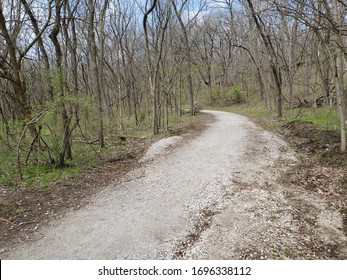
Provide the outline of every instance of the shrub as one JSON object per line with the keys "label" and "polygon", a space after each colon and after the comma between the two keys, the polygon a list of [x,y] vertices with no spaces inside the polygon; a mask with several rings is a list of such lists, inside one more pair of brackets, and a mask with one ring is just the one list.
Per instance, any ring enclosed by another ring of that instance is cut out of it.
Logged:
{"label": "shrub", "polygon": [[230,103],[227,105],[237,104],[241,104],[245,102],[245,93],[241,88],[240,86],[233,86],[226,91],[226,103]]}

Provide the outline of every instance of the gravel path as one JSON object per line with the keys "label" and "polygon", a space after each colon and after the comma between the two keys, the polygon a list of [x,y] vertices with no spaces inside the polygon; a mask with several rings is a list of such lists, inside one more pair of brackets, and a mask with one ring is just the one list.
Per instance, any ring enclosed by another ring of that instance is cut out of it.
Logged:
{"label": "gravel path", "polygon": [[[329,208],[328,202],[302,190],[291,189],[281,184],[279,179],[288,166],[296,162],[295,156],[285,143],[272,134],[261,129],[244,117],[230,113],[207,111],[216,117],[216,121],[199,137],[190,141],[179,140],[179,145],[169,152],[165,150],[160,157],[148,161],[141,167],[131,172],[120,182],[112,184],[90,204],[81,210],[70,213],[55,226],[42,230],[30,244],[23,244],[14,250],[0,255],[2,259],[171,259],[231,259],[315,258],[322,249],[326,258],[346,258],[347,239],[342,230],[342,219],[339,213]],[[162,143],[174,143],[168,141]]]}

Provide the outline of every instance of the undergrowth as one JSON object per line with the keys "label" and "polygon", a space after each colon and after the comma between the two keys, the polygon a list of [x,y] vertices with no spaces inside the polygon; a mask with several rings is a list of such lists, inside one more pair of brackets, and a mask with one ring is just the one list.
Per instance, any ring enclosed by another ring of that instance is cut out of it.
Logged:
{"label": "undergrowth", "polygon": [[[0,185],[4,185],[11,188],[15,188],[29,186],[44,188],[53,182],[63,178],[67,178],[75,175],[81,171],[96,166],[106,160],[112,155],[119,157],[128,153],[125,143],[122,139],[127,137],[146,139],[149,141],[169,135],[162,127],[159,134],[154,137],[151,132],[149,120],[143,121],[140,125],[136,126],[132,120],[124,119],[124,129],[120,131],[119,127],[112,127],[111,124],[107,124],[106,148],[100,149],[94,133],[98,129],[88,129],[82,126],[85,131],[83,136],[78,129],[74,131],[72,142],[72,159],[66,160],[64,168],[57,168],[55,164],[48,154],[48,149],[54,154],[55,145],[60,145],[51,134],[50,130],[45,127],[42,130],[42,137],[48,142],[49,148],[45,147],[38,148],[36,144],[31,150],[30,145],[32,140],[29,135],[26,140],[25,138],[20,148],[22,174],[24,179],[21,181],[19,177],[16,145],[11,146],[2,144],[0,147]],[[189,115],[177,116],[169,116],[169,131],[185,129],[192,124],[194,120]],[[142,153],[141,149],[134,148],[133,153]],[[21,128],[18,124],[18,132]]]}

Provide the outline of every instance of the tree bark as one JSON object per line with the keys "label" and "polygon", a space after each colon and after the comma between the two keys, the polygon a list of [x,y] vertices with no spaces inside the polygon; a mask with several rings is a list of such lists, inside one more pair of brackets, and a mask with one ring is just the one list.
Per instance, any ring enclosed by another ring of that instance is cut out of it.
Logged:
{"label": "tree bark", "polygon": [[261,22],[259,17],[256,13],[252,2],[251,0],[247,0],[248,6],[251,13],[251,17],[252,17],[255,23],[263,41],[267,50],[269,56],[271,72],[272,72],[274,79],[276,94],[277,116],[278,118],[282,117],[282,82],[280,69],[279,69],[277,60],[277,56],[273,46],[269,35],[266,31],[264,26],[261,25]]}
{"label": "tree bark", "polygon": [[100,148],[105,148],[104,133],[103,115],[102,98],[102,87],[100,79],[100,75],[98,66],[97,53],[97,48],[95,38],[94,24],[95,12],[94,0],[88,0],[89,22],[88,30],[89,38],[91,61],[92,70],[94,78],[94,82],[96,93],[96,100],[98,112],[98,138]]}
{"label": "tree bark", "polygon": [[343,72],[341,72],[341,68],[340,66],[342,62],[341,60],[341,56],[344,55],[338,50],[337,49],[337,54],[335,59],[334,70],[335,83],[337,102],[337,109],[339,114],[340,124],[340,129],[341,143],[340,147],[342,152],[346,152],[347,145],[346,142],[346,131],[345,127],[346,123],[346,119],[343,105],[344,99],[343,88],[341,88],[341,85],[343,85]]}
{"label": "tree bark", "polygon": [[[64,97],[65,93],[65,90],[63,74],[63,55],[60,43],[58,39],[58,34],[60,33],[61,17],[61,12],[63,1],[61,0],[55,0],[55,22],[52,30],[49,36],[54,46],[57,66],[56,74],[59,82],[57,89],[56,89],[61,97]],[[66,154],[68,159],[72,159],[72,154],[70,142],[70,119],[66,108],[64,102],[57,107],[61,110],[62,119],[63,123],[63,137],[62,146],[59,154],[59,158],[57,163],[57,167],[61,168],[65,166],[65,160]]]}

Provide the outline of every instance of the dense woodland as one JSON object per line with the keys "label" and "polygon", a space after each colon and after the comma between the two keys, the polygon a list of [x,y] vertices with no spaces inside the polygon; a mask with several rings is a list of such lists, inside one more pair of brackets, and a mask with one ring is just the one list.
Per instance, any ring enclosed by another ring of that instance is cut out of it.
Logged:
{"label": "dense woodland", "polygon": [[[129,125],[150,130],[155,134],[169,129],[171,116],[189,112],[192,116],[198,107],[228,106],[237,103],[253,101],[281,118],[285,109],[291,111],[299,107],[309,107],[314,110],[319,107],[331,108],[338,115],[341,138],[341,151],[346,152],[346,107],[347,91],[345,82],[347,65],[347,2],[343,0],[177,0],[0,0],[0,131],[1,152],[4,156],[13,158],[20,177],[24,166],[32,164],[49,164],[59,168],[64,167],[68,160],[74,157],[74,148],[84,144],[96,149],[107,147],[107,139],[115,135],[122,135]],[[7,171],[0,171],[1,176]]]}

